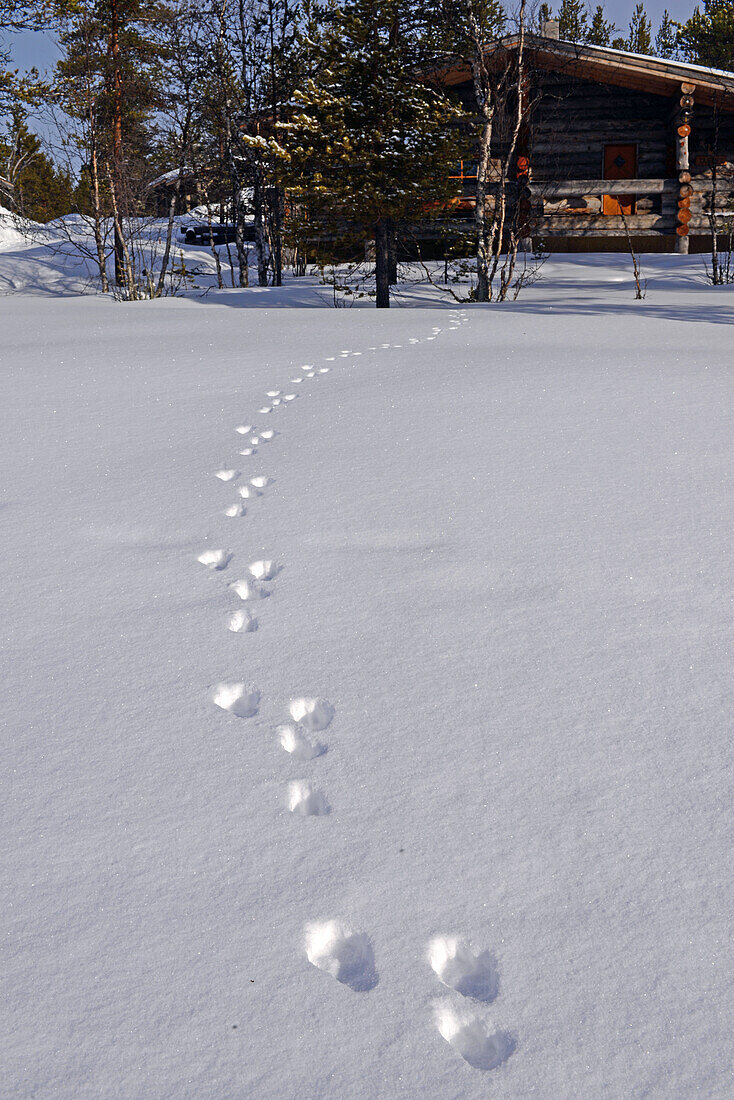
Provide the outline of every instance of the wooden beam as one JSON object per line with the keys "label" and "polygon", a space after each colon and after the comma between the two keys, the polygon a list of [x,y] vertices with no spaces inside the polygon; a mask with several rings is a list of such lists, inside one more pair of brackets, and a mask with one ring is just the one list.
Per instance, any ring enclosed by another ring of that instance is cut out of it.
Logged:
{"label": "wooden beam", "polygon": [[548,199],[564,196],[583,196],[589,194],[623,195],[628,194],[642,195],[657,194],[668,191],[677,192],[679,183],[674,179],[659,179],[607,180],[601,179],[557,181],[531,181],[529,185],[531,195]]}
{"label": "wooden beam", "polygon": [[632,234],[639,229],[654,229],[659,231],[673,233],[675,226],[674,219],[655,214],[622,216],[618,215],[557,215],[553,214],[538,219],[536,233],[542,237],[544,227],[550,230],[555,229],[594,231],[603,235],[604,231],[617,229],[625,231],[625,223]]}

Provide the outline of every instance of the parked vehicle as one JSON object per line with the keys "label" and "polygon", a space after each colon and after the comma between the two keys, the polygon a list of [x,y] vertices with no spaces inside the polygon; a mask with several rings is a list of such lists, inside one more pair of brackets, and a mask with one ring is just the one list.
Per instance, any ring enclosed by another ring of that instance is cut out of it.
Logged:
{"label": "parked vehicle", "polygon": [[[182,231],[186,243],[209,245],[211,240],[215,246],[229,243],[233,243],[236,239],[236,228],[234,224],[212,223],[211,227],[207,222],[185,227]],[[243,228],[243,237],[245,241],[251,242],[255,240],[254,226],[246,224]]]}

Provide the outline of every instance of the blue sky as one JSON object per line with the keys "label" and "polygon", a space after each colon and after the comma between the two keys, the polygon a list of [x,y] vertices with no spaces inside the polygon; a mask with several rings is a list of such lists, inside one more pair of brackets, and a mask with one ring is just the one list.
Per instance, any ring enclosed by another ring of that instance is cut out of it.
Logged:
{"label": "blue sky", "polygon": [[[14,62],[22,69],[35,65],[41,69],[51,66],[58,55],[52,36],[39,33],[29,33],[15,36],[10,42]],[[653,31],[656,30],[663,10],[667,7],[673,18],[683,21],[690,15],[696,5],[685,0],[647,0],[645,8],[653,23]],[[605,4],[608,18],[612,18],[621,32],[626,35],[629,22],[636,1],[613,0],[613,2]],[[553,5],[556,9],[561,5],[558,1]]]}
{"label": "blue sky", "polygon": [[[26,69],[35,65],[42,71],[52,68],[59,55],[54,36],[43,33],[25,33],[12,36],[7,42],[15,65],[21,69]],[[678,0],[646,0],[645,7],[653,26],[653,36],[656,31],[663,11],[666,7],[674,20],[685,21],[697,5],[694,1]],[[636,0],[614,0],[605,4],[607,18],[613,19],[621,34],[627,35],[629,22]],[[43,121],[32,116],[29,120],[31,127],[47,139],[52,137]],[[560,5],[560,0],[556,0],[553,6],[556,10]]]}

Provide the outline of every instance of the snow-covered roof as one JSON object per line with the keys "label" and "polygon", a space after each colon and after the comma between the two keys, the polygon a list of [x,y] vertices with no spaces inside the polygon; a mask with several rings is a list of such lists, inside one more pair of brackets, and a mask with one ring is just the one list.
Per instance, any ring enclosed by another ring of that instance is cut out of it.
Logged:
{"label": "snow-covered roof", "polygon": [[169,183],[176,181],[180,175],[182,179],[194,175],[194,169],[187,167],[173,169],[151,180],[147,186],[149,190],[162,184]]}
{"label": "snow-covered roof", "polygon": [[[681,61],[668,60],[609,47],[566,41],[535,34],[525,34],[525,46],[539,68],[562,71],[570,75],[664,95],[674,94],[683,82],[695,85],[696,102],[711,103],[717,98],[724,110],[734,110],[734,73]],[[467,62],[457,59],[440,66],[441,78],[448,84],[462,82],[470,78]],[[520,35],[514,33],[490,43],[486,53],[491,57],[513,52],[518,48]]]}

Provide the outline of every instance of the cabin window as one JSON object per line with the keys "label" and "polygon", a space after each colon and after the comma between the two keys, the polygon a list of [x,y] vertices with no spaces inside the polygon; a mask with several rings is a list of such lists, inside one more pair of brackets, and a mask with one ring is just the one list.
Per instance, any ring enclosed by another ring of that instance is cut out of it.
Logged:
{"label": "cabin window", "polygon": [[450,178],[455,179],[476,181],[477,177],[478,162],[475,160],[460,160],[456,162],[455,170],[451,173]]}
{"label": "cabin window", "polygon": [[[604,146],[603,168],[604,174],[603,178],[612,181],[632,180],[636,178],[637,170],[637,146],[633,144],[609,144]],[[635,213],[635,194],[603,194],[602,205],[602,211],[605,216],[631,215]]]}

